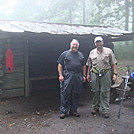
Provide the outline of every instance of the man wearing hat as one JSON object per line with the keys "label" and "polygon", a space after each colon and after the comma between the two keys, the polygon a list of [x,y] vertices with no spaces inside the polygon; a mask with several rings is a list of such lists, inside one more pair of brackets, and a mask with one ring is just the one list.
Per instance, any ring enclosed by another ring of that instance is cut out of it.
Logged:
{"label": "man wearing hat", "polygon": [[[92,104],[93,110],[91,113],[94,115],[96,115],[99,111],[100,105],[102,108],[102,114],[104,117],[105,118],[109,118],[109,108],[110,94],[111,80],[111,76],[114,81],[116,81],[117,77],[117,72],[116,67],[117,61],[113,52],[110,48],[104,47],[103,46],[104,42],[102,37],[99,36],[95,38],[94,41],[96,48],[91,51],[88,58],[86,65],[88,66],[87,76],[87,80],[91,82],[91,89],[94,93],[93,101]],[[112,73],[113,71],[113,75],[112,77]]]}
{"label": "man wearing hat", "polygon": [[60,95],[61,99],[60,114],[60,118],[63,119],[68,115],[68,111],[71,116],[79,117],[81,115],[77,112],[78,104],[78,103],[82,87],[82,82],[86,80],[86,69],[85,64],[84,57],[82,53],[78,51],[79,46],[79,42],[75,39],[73,39],[70,44],[70,50],[64,51],[60,56],[57,61],[58,63],[58,69],[61,92]]}

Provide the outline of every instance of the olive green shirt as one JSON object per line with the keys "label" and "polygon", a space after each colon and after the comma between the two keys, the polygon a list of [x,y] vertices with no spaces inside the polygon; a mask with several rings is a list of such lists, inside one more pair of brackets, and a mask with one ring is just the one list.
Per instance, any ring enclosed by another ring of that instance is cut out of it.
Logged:
{"label": "olive green shirt", "polygon": [[104,47],[103,46],[103,51],[100,53],[101,52],[97,51],[97,48],[93,49],[90,53],[88,58],[87,61],[86,65],[91,67],[94,68],[101,70],[104,69],[111,69],[111,66],[117,63],[117,61],[113,52],[110,48]]}

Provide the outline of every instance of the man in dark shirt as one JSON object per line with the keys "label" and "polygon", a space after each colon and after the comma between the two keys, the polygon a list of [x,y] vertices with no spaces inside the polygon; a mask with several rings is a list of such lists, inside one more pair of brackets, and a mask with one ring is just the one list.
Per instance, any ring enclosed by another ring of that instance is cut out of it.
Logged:
{"label": "man in dark shirt", "polygon": [[80,115],[77,111],[78,105],[78,103],[82,87],[82,82],[86,80],[86,69],[85,64],[84,57],[82,53],[78,51],[79,46],[79,42],[75,39],[74,38],[70,44],[70,50],[64,51],[60,56],[57,61],[58,63],[58,69],[61,92],[60,95],[61,99],[60,114],[60,118],[63,119],[67,116],[68,113],[68,111],[70,115],[77,117],[81,116]]}

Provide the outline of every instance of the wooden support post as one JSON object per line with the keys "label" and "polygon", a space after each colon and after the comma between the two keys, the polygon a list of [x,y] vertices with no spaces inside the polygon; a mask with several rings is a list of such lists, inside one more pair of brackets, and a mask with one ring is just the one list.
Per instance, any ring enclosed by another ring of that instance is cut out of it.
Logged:
{"label": "wooden support post", "polygon": [[29,83],[30,85],[29,80],[29,53],[28,55],[29,50],[28,52],[29,48],[28,39],[25,44],[24,42],[24,69],[25,67],[24,72],[25,75],[24,79],[25,77],[24,83],[25,81],[25,95],[26,97],[30,96],[30,87]]}

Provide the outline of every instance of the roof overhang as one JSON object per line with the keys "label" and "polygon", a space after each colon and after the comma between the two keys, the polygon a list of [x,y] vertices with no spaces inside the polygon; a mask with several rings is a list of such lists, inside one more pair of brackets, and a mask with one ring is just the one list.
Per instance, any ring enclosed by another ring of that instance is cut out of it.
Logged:
{"label": "roof overhang", "polygon": [[36,22],[31,22],[13,21],[8,21],[0,20],[0,33],[26,33],[24,32],[32,33],[43,34],[60,35],[85,35],[104,36],[110,38],[112,42],[119,41],[126,41],[133,40],[134,36],[134,33],[133,33],[126,31],[115,28],[99,26],[87,25],[82,25],[66,24],[54,23]]}

